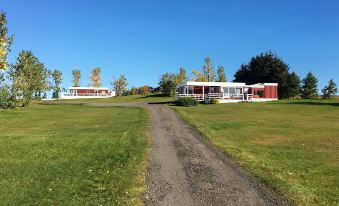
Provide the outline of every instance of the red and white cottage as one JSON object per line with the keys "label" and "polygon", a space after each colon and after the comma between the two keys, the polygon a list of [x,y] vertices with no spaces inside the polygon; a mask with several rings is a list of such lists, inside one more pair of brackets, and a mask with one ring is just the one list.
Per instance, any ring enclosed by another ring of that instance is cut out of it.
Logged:
{"label": "red and white cottage", "polygon": [[60,96],[61,99],[69,99],[88,98],[106,98],[110,97],[115,96],[115,91],[111,91],[107,88],[101,87],[69,87],[69,92],[62,92]]}
{"label": "red and white cottage", "polygon": [[180,84],[177,87],[176,94],[177,92],[177,98],[187,97],[191,97],[199,101],[209,101],[212,99],[219,99],[220,103],[240,102],[245,101],[259,102],[264,101],[271,101],[278,100],[278,83],[261,83],[250,85],[246,85],[245,83],[231,82],[202,82],[188,81]]}

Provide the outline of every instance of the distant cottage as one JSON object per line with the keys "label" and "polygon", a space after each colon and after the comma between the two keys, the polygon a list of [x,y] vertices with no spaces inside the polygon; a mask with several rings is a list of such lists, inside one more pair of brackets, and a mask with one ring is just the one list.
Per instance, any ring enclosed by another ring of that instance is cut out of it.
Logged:
{"label": "distant cottage", "polygon": [[256,102],[271,101],[278,100],[278,92],[277,88],[279,83],[261,83],[250,85],[246,85],[245,83],[231,82],[202,82],[188,81],[182,83],[177,86],[176,91],[177,98],[187,97],[191,97],[199,101],[209,101],[212,99],[218,99],[222,103],[241,102],[245,101]]}
{"label": "distant cottage", "polygon": [[114,96],[115,96],[115,91],[111,91],[107,88],[101,87],[69,87],[69,92],[62,92],[60,96],[61,99],[70,99],[89,98],[108,98]]}

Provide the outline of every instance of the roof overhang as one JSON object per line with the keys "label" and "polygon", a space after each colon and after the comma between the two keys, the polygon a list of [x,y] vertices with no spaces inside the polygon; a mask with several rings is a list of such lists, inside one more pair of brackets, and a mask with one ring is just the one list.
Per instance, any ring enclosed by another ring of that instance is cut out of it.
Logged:
{"label": "roof overhang", "polygon": [[108,88],[102,87],[69,87],[69,89],[81,89],[96,90],[110,90]]}
{"label": "roof overhang", "polygon": [[227,87],[234,86],[234,87],[238,86],[240,87],[245,86],[245,83],[233,82],[200,82],[192,81],[188,81],[186,82],[181,83],[176,87],[189,86],[214,86]]}

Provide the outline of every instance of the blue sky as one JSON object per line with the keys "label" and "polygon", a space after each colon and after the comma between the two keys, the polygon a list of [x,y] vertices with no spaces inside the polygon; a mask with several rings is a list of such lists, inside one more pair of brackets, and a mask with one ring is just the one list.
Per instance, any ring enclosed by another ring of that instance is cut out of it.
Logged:
{"label": "blue sky", "polygon": [[339,1],[273,0],[236,0],[232,1],[220,0],[87,0],[78,1],[59,0],[55,1],[39,0],[0,0],[0,10],[7,12],[9,32],[16,35],[9,61],[13,62],[20,50],[30,50],[50,69],[58,68],[63,72],[64,78],[63,87],[71,86],[71,70],[78,67],[82,72],[82,86],[87,86],[89,73],[92,68],[98,66],[102,68],[103,85],[109,87],[113,78],[125,73],[129,81],[129,86],[156,85],[163,72],[177,72],[179,67],[183,67],[190,73],[193,68],[200,69],[205,56],[210,56],[216,68],[221,63],[225,68],[228,79],[232,81],[234,72],[239,68],[240,64],[248,62],[252,56],[267,51],[272,51],[282,58],[302,79],[310,70],[318,77],[320,90],[332,77],[339,85]]}

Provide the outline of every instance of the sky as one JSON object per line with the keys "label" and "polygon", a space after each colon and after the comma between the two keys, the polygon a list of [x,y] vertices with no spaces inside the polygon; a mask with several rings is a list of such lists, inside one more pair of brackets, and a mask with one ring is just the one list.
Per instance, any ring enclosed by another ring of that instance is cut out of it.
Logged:
{"label": "sky", "polygon": [[201,69],[205,57],[210,56],[216,69],[219,64],[224,66],[228,80],[233,80],[233,75],[241,64],[249,62],[252,57],[262,52],[271,51],[283,59],[290,67],[290,71],[295,71],[302,79],[311,70],[319,80],[318,86],[321,90],[331,78],[339,85],[339,1],[334,0],[200,0],[53,0],[0,0],[0,11],[7,12],[9,33],[14,35],[14,43],[8,60],[13,64],[20,50],[31,50],[48,69],[60,69],[63,74],[63,87],[70,87],[72,78],[71,71],[76,68],[82,70],[81,86],[88,86],[88,79],[91,68],[98,67],[102,69],[103,86],[111,87],[110,82],[122,74],[127,76],[129,87],[147,85],[156,87],[162,73],[169,72],[178,72],[179,68],[184,67],[190,75],[193,69]]}

